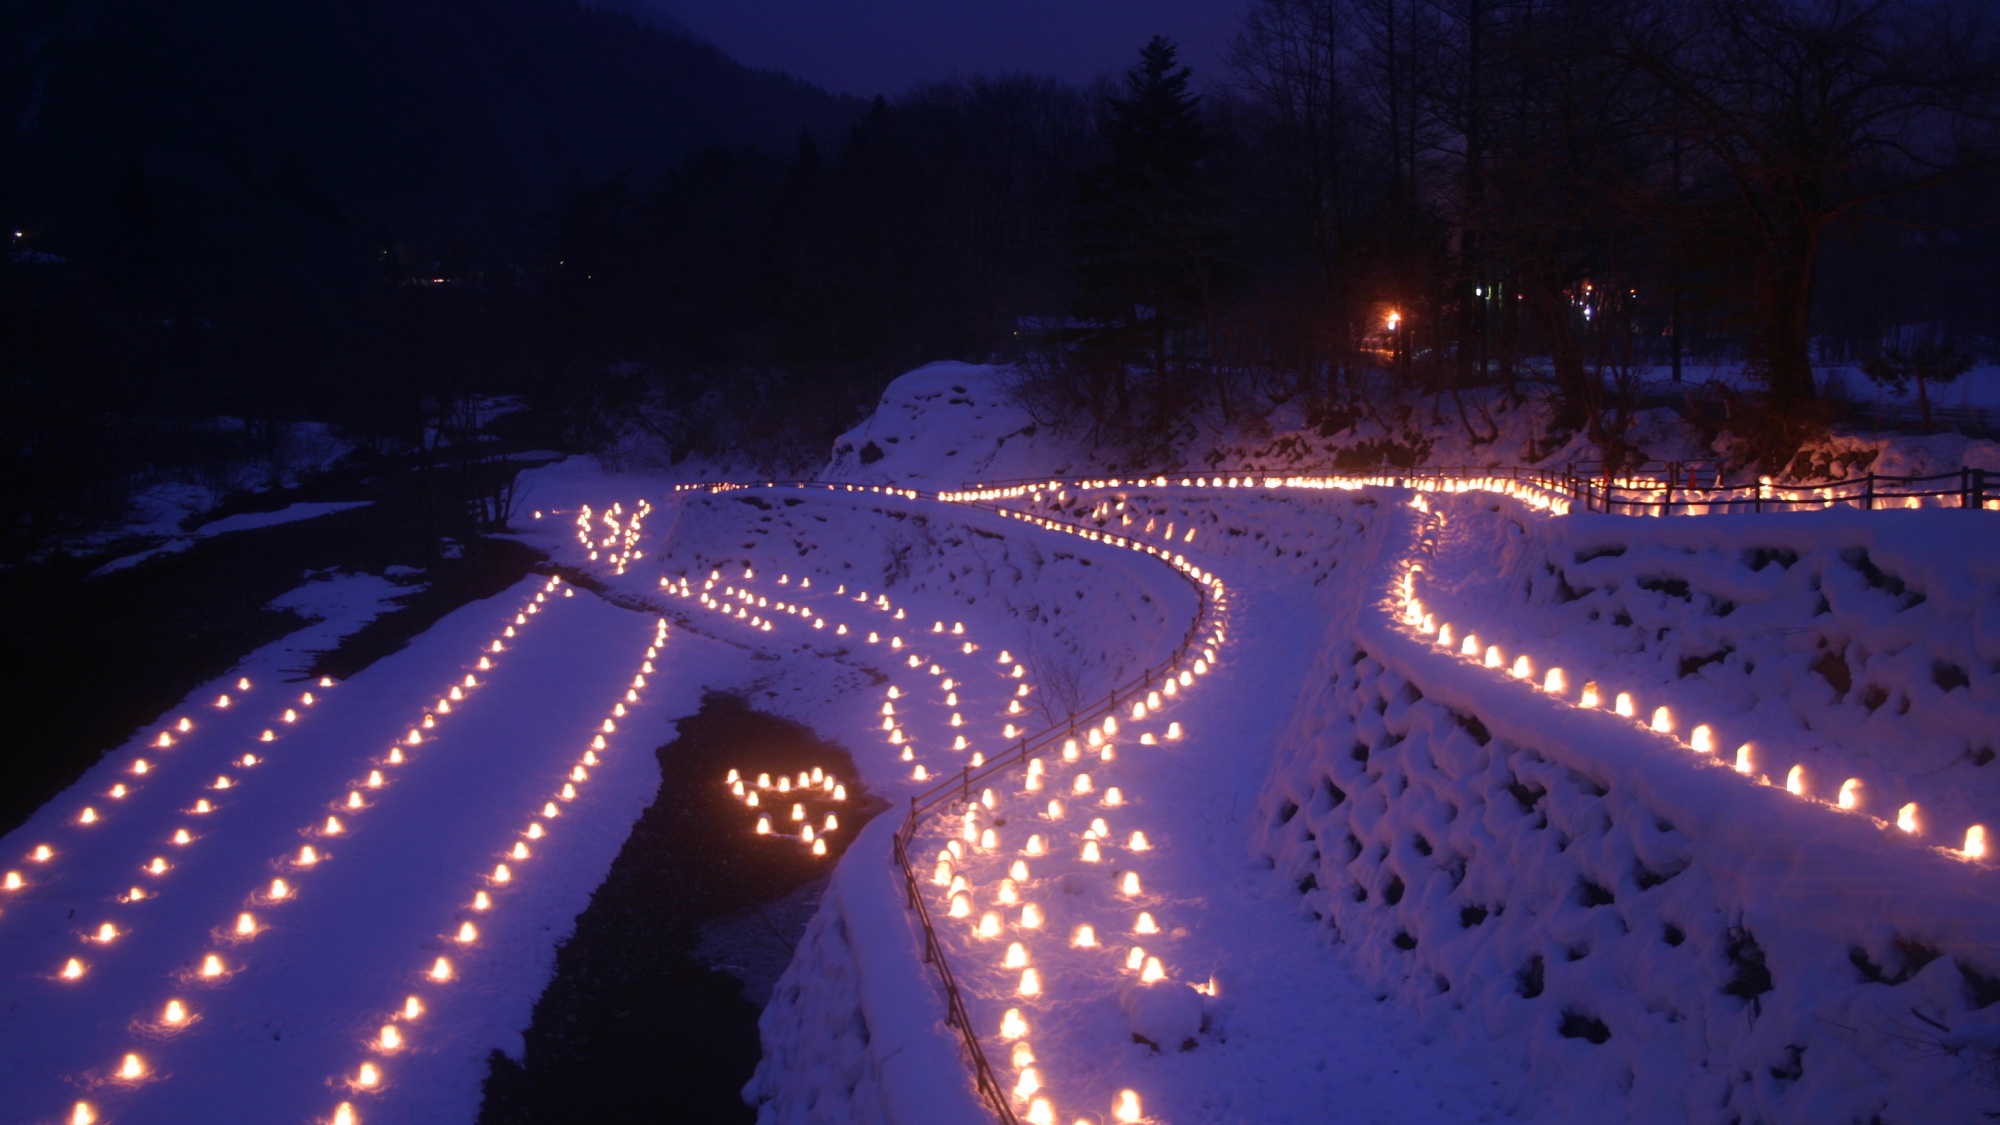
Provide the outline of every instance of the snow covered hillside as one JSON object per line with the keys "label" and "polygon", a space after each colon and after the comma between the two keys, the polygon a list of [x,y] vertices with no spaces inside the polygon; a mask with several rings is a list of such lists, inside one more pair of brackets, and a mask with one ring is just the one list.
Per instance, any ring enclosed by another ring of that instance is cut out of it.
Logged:
{"label": "snow covered hillside", "polygon": [[[1329,464],[1335,438],[1215,433],[1199,448],[1240,467],[1225,477],[1123,479],[1010,404],[1001,372],[940,363],[892,383],[875,418],[841,439],[819,483],[703,485],[571,460],[527,475],[520,534],[587,585],[543,579],[460,614],[350,682],[256,703],[278,672],[253,660],[122,749],[2,845],[5,1072],[29,1119],[469,1121],[486,1051],[512,1051],[561,937],[658,779],[647,754],[708,687],[735,690],[850,747],[857,778],[774,773],[751,746],[715,785],[741,803],[741,845],[822,852],[856,832],[847,787],[858,782],[892,809],[856,834],[762,1019],[765,1059],[744,1092],[764,1122],[1292,1122],[1973,1120],[2000,1107],[2000,888],[1982,833],[1995,823],[2000,671],[2000,522],[1990,513],[1939,510],[1679,517],[1554,516],[1509,495],[1264,476],[1241,466]],[[1031,486],[964,490],[978,478],[1036,478]]]}

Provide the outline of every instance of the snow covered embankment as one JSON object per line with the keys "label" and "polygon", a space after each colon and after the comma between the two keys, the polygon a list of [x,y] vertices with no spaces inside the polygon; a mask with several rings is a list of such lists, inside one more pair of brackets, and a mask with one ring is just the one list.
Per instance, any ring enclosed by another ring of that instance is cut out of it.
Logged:
{"label": "snow covered embankment", "polygon": [[[1996,1106],[1994,1050],[1974,1046],[2000,1000],[2000,896],[1993,873],[1877,821],[1760,784],[1608,710],[1583,711],[1520,680],[1445,651],[1391,620],[1385,596],[1405,554],[1436,546],[1438,619],[1481,620],[1482,636],[1537,637],[1537,608],[1555,600],[1556,577],[1543,572],[1526,608],[1518,590],[1541,546],[1566,538],[1623,537],[1631,558],[1662,542],[1690,555],[1689,587],[1741,578],[1698,557],[1741,527],[1779,541],[1836,524],[1708,521],[1557,521],[1539,529],[1510,513],[1511,532],[1475,518],[1470,500],[1428,531],[1411,509],[1404,549],[1347,561],[1348,586],[1261,799],[1253,843],[1300,887],[1302,908],[1326,922],[1353,968],[1448,1026],[1470,1021],[1530,1076],[1545,1101],[1531,1108],[1558,1119],[1698,1120],[1969,1120]],[[1881,635],[1881,614],[1838,593],[1838,577],[1819,582],[1840,627]],[[1600,638],[1595,660],[1637,678],[1649,661]],[[1810,566],[1834,577],[1854,545],[1823,538]],[[1636,633],[1646,606],[1594,613]],[[1658,638],[1700,629],[1701,615],[1682,610]],[[1742,673],[1770,693],[1786,661]],[[1496,541],[1504,543],[1502,577],[1481,583]],[[1712,696],[1737,701],[1760,690],[1742,683]],[[1934,659],[1949,660],[1955,640],[1940,632]],[[1591,646],[1570,635],[1568,653],[1589,660]],[[1883,771],[1884,788],[1921,783]],[[1767,710],[1748,717],[1773,730],[1781,725]]]}

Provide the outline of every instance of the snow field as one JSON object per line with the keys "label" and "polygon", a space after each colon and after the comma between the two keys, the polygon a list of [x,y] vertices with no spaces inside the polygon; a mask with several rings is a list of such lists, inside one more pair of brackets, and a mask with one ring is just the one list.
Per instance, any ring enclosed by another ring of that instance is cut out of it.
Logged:
{"label": "snow field", "polygon": [[[637,808],[651,756],[612,754],[604,739],[638,703],[635,647],[613,658],[602,642],[634,619],[558,582],[533,580],[515,588],[513,613],[494,623],[491,603],[468,607],[349,683],[257,704],[279,672],[261,652],[232,681],[229,708],[205,690],[188,704],[186,732],[171,714],[160,731],[109,759],[7,841],[52,840],[53,855],[31,883],[8,893],[0,933],[6,952],[8,1004],[0,1026],[23,1120],[440,1120],[472,1115],[487,1049],[515,1035],[552,956],[548,934],[566,927],[596,879],[575,877],[608,864]],[[609,672],[622,692],[580,737],[580,708]],[[592,801],[576,772],[606,772],[624,783]],[[600,768],[548,760],[550,748],[575,741]],[[72,978],[29,968],[68,957],[82,965]],[[297,637],[270,651],[300,657]],[[494,861],[512,864],[502,886]],[[100,811],[86,826],[78,805]]]}

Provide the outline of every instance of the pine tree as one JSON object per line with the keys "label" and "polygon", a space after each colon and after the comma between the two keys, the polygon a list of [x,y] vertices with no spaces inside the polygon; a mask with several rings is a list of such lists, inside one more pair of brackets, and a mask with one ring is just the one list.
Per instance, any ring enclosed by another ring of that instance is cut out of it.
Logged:
{"label": "pine tree", "polygon": [[[1214,297],[1220,265],[1218,207],[1206,163],[1215,143],[1200,113],[1200,97],[1190,89],[1191,69],[1178,65],[1174,45],[1157,35],[1142,49],[1140,61],[1124,75],[1122,93],[1109,97],[1099,130],[1108,158],[1081,178],[1077,240],[1080,334],[1078,359],[1104,379],[1108,401],[1093,404],[1113,420],[1158,433],[1160,423],[1191,404],[1189,391],[1200,350],[1196,329]],[[1143,387],[1136,392],[1130,380],[1136,371],[1145,373]]]}

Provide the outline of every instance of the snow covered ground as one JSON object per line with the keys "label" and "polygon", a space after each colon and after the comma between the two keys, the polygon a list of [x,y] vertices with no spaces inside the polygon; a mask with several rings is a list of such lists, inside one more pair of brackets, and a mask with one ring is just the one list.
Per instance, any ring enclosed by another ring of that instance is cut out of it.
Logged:
{"label": "snow covered ground", "polygon": [[[1264,487],[1262,476],[1190,486],[1105,481],[1091,451],[1033,425],[986,367],[935,364],[896,381],[874,419],[840,441],[822,486],[706,490],[572,460],[527,475],[521,536],[602,584],[602,595],[540,578],[461,612],[347,684],[280,684],[295,660],[257,654],[115,754],[0,846],[21,887],[0,892],[0,1069],[25,1121],[100,1120],[470,1121],[488,1049],[513,1051],[562,938],[658,780],[650,752],[709,687],[734,688],[850,747],[863,784],[894,807],[1054,726],[1048,750],[919,823],[910,852],[968,1018],[1017,1118],[1034,1122],[1963,1120],[2000,1107],[1993,1029],[2000,991],[2000,891],[1973,829],[1993,825],[2000,687],[2000,537],[1989,514],[1948,511],[1678,518],[1552,517],[1501,495]],[[763,1017],[766,1058],[745,1094],[771,1122],[981,1121],[984,1110],[892,853],[893,811],[854,841]],[[745,840],[798,849],[840,831],[844,779],[765,777],[751,747],[737,770]],[[1277,433],[1204,438],[1210,464],[1310,464],[1338,442]],[[1086,477],[995,499],[1002,511],[902,491],[1056,473]],[[1110,691],[1145,671],[1147,682],[1102,722]],[[1171,677],[1161,670],[1199,619],[1195,648]],[[1204,604],[1170,557],[1212,580]]]}

